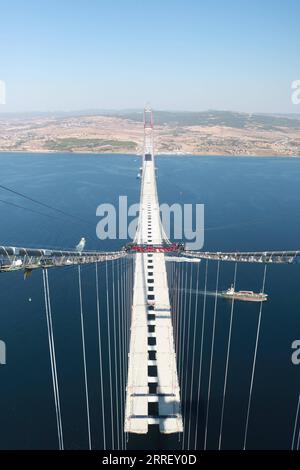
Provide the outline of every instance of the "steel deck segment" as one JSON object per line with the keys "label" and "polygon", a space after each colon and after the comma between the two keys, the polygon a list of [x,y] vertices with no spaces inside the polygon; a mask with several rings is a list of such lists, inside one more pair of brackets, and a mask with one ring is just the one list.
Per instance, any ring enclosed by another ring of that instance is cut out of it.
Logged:
{"label": "steel deck segment", "polygon": [[[180,407],[180,393],[176,365],[176,357],[175,353],[165,258],[164,253],[136,253],[130,344],[125,423],[125,432],[144,434],[148,433],[148,424],[158,424],[161,433],[173,433],[182,432],[183,428]],[[140,212],[135,242],[142,245],[162,244],[164,235],[161,223],[157,193],[151,128],[145,128],[144,154],[150,154],[151,158],[143,161],[140,206]],[[150,416],[148,412],[148,402],[158,402],[158,416]],[[148,376],[148,366],[158,369],[154,376]],[[148,352],[155,352],[156,360],[150,360]],[[156,387],[156,393],[150,393],[149,385]],[[148,321],[148,314],[154,315],[154,320]],[[148,310],[149,305],[153,306],[152,310]],[[156,342],[150,344],[150,340]]]}
{"label": "steel deck segment", "polygon": [[269,252],[271,251],[259,252],[207,252],[185,251],[183,255],[190,257],[194,260],[197,258],[201,260],[202,259],[217,261],[230,262],[255,263],[270,264],[291,264],[300,263],[300,250],[296,251],[277,251]]}

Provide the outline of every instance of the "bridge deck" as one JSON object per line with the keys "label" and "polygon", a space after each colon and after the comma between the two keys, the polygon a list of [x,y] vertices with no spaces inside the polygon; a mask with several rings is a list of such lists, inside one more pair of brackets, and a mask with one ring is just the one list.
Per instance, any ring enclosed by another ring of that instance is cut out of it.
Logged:
{"label": "bridge deck", "polygon": [[[183,427],[180,406],[179,386],[178,382],[169,296],[166,270],[165,257],[164,253],[138,253],[136,256],[129,359],[125,424],[125,432],[144,434],[148,432],[148,425],[157,424],[161,433],[169,433],[182,432]],[[137,243],[145,244],[162,243],[163,238],[156,187],[155,171],[151,141],[151,130],[145,137],[145,154],[151,154],[151,160],[144,158],[142,177],[139,224],[136,236]],[[156,414],[149,410],[148,403],[157,403]]]}

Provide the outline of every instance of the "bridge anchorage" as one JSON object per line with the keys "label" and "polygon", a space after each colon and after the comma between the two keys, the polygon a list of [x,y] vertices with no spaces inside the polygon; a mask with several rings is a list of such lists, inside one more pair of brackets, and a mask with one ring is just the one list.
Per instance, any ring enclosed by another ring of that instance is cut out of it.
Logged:
{"label": "bridge anchorage", "polygon": [[[117,401],[121,403],[120,411],[123,433],[117,443],[117,447],[126,448],[125,436],[130,433],[147,434],[151,425],[157,425],[162,434],[183,433],[183,448],[190,448],[192,440],[197,449],[201,376],[196,379],[192,373],[190,390],[187,389],[187,373],[185,369],[190,343],[192,352],[192,372],[196,359],[196,315],[191,316],[191,298],[194,263],[197,267],[196,297],[194,309],[196,313],[198,303],[199,263],[204,260],[205,281],[203,314],[205,314],[207,287],[207,266],[210,261],[217,262],[217,275],[213,321],[215,329],[220,262],[233,262],[235,267],[233,284],[235,288],[238,263],[260,263],[264,265],[262,292],[264,291],[267,264],[292,264],[300,262],[300,251],[228,252],[208,252],[187,250],[183,243],[173,243],[168,240],[161,222],[156,182],[156,173],[153,140],[153,115],[150,108],[146,108],[144,115],[144,145],[141,172],[140,208],[138,224],[134,240],[119,251],[114,252],[57,250],[0,246],[0,273],[23,270],[25,279],[35,270],[43,270],[43,275],[49,344],[57,419],[59,446],[64,447],[63,435],[52,324],[48,269],[72,266],[78,266],[83,352],[85,370],[86,404],[88,422],[89,448],[92,448],[85,352],[84,329],[81,290],[81,265],[95,264],[98,308],[98,328],[100,320],[99,314],[98,265],[105,265],[106,286],[108,290],[108,262],[110,262],[112,277],[117,276],[117,287],[113,282],[112,293],[118,293],[117,304],[113,298],[113,311],[120,310],[119,318],[113,317],[113,330],[119,328],[117,338],[120,342],[120,361],[117,365],[116,337],[114,335],[116,368],[113,367],[111,349],[110,301],[107,290],[107,308],[109,364],[111,401],[111,449],[115,448],[113,405],[113,373],[117,374],[115,383],[124,388],[124,396],[116,392]],[[244,447],[246,447],[256,356],[255,350],[247,412]],[[133,261],[132,286],[124,274],[118,273],[118,269],[123,268],[128,259]],[[222,433],[230,341],[229,337],[219,445],[221,449]],[[204,448],[206,448],[210,406],[210,385],[207,400]],[[100,365],[102,390],[102,407],[104,411],[102,347],[99,334]],[[131,291],[129,296],[128,318],[125,319],[125,297],[124,286]],[[213,332],[209,370],[209,385],[211,380],[214,346],[214,336]],[[103,410],[104,448],[107,448],[107,422]],[[192,403],[195,399],[194,392],[198,382],[198,391],[195,417],[192,411]],[[188,268],[184,274],[180,266],[191,262],[188,281]],[[204,328],[202,324],[200,367],[201,371]],[[261,302],[257,332],[258,343],[262,303]],[[182,311],[185,307],[189,312],[186,318]],[[193,438],[191,428],[195,423],[195,434]],[[232,300],[231,321],[235,304]],[[119,267],[115,273],[114,264]],[[184,300],[181,291],[185,292]],[[127,332],[123,338],[123,330]],[[119,383],[117,375],[120,371]],[[183,417],[186,423],[183,427]]]}

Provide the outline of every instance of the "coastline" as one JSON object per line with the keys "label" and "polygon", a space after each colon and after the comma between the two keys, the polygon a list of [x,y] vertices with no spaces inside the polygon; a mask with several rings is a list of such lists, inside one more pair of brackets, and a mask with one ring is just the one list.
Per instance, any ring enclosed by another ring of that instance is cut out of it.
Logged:
{"label": "coastline", "polygon": [[[200,153],[159,153],[159,152],[154,155],[157,157],[191,157],[189,158],[198,157],[196,158],[206,157],[237,158],[275,158],[296,159],[300,158],[300,155],[265,154],[228,154]],[[98,153],[100,152],[78,151],[64,151],[42,150],[44,151],[36,150],[0,150],[0,154],[12,154],[45,155],[61,155],[59,154],[68,155],[93,155],[101,157],[108,156],[119,156],[123,155],[135,157],[139,157],[142,155],[138,153],[126,152],[106,152]]]}

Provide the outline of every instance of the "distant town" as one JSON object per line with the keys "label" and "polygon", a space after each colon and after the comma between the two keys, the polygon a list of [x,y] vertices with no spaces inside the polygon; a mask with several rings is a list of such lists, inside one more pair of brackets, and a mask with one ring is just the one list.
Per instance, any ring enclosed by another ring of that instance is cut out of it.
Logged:
{"label": "distant town", "polygon": [[[189,112],[177,112],[155,111],[156,153],[170,155],[190,154],[191,155],[300,156],[300,114],[289,115],[249,114],[224,111]],[[0,152],[63,152],[120,153],[135,154],[141,152],[141,143],[143,139],[143,111],[90,111],[67,113],[0,114]]]}

